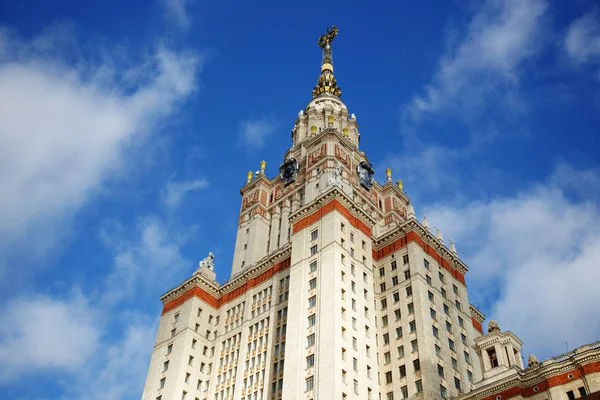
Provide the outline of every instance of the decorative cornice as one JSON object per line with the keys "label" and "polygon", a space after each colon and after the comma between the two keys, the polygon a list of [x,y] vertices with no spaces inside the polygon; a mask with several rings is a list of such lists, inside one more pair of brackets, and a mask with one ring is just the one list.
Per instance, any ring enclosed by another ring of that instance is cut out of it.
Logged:
{"label": "decorative cornice", "polygon": [[485,315],[476,307],[472,304],[469,304],[471,317],[475,318],[478,322],[483,323],[483,322],[485,319]]}

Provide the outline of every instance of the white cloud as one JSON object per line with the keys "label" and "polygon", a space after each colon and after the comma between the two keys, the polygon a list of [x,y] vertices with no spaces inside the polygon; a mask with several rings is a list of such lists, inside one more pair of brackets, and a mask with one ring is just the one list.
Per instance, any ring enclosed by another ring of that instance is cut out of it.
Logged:
{"label": "white cloud", "polygon": [[24,296],[17,298],[6,305],[0,325],[0,353],[4,366],[0,371],[0,382],[6,382],[33,371],[65,369],[71,372],[84,365],[98,349],[102,324],[98,315],[81,294],[75,293],[68,297],[59,299],[42,295]]}
{"label": "white cloud", "polygon": [[185,28],[189,26],[190,22],[187,9],[186,8],[189,4],[190,0],[164,0],[164,5],[166,10],[167,16],[175,21],[181,28]]}
{"label": "white cloud", "polygon": [[[51,32],[24,42],[6,30],[0,36],[0,107],[3,111],[0,121],[0,179],[3,183],[3,194],[0,200],[0,253],[5,260],[0,260],[0,280],[4,279],[2,271],[21,248],[23,240],[37,245],[27,247],[27,254],[46,254],[64,234],[64,224],[95,194],[100,190],[104,181],[118,171],[124,160],[125,153],[157,129],[160,121],[174,112],[175,106],[189,96],[196,89],[196,76],[201,63],[199,57],[191,53],[174,52],[165,47],[160,47],[136,66],[124,70],[112,63],[92,63],[88,61],[71,64],[65,61],[64,49],[56,46],[66,40],[54,40]],[[132,70],[135,74],[134,85],[132,79]]]}
{"label": "white cloud", "polygon": [[130,298],[134,293],[151,292],[160,295],[159,291],[165,291],[165,284],[174,283],[173,278],[178,276],[190,263],[182,258],[180,248],[191,232],[183,233],[173,232],[159,220],[151,217],[140,219],[134,232],[120,232],[116,229],[103,231],[103,236],[108,245],[114,249],[114,264],[113,269],[106,280],[106,286],[103,292],[103,301],[107,304],[115,304],[124,299]]}
{"label": "white cloud", "polygon": [[272,117],[264,117],[266,118],[256,119],[251,118],[241,123],[239,134],[238,136],[239,144],[246,149],[251,150],[256,150],[260,149],[264,146],[266,138],[274,132],[276,125]]}
{"label": "white cloud", "polygon": [[431,83],[424,88],[425,94],[415,97],[407,108],[413,118],[418,119],[426,113],[460,110],[467,114],[476,112],[489,97],[494,97],[496,101],[503,100],[510,108],[520,108],[519,100],[512,90],[518,83],[520,76],[519,69],[525,61],[533,57],[539,50],[542,44],[543,17],[547,8],[547,2],[543,0],[522,1],[518,0],[488,0],[477,9],[470,22],[463,39],[454,45],[450,45],[450,50],[441,58],[439,67]]}
{"label": "white cloud", "polygon": [[178,207],[185,196],[189,192],[194,191],[206,188],[209,185],[207,181],[203,179],[187,181],[181,181],[177,182],[169,181],[163,193],[163,200],[168,207],[173,208]]}
{"label": "white cloud", "polygon": [[564,47],[571,60],[575,63],[580,65],[588,63],[600,63],[600,19],[598,11],[594,10],[585,14],[571,23],[567,31],[564,41]]}
{"label": "white cloud", "polygon": [[573,347],[597,340],[600,336],[600,321],[597,317],[597,306],[600,302],[600,293],[597,289],[600,271],[597,267],[600,254],[600,206],[588,196],[580,197],[589,190],[597,194],[595,185],[600,178],[597,171],[578,171],[562,164],[548,180],[516,195],[483,202],[469,202],[458,205],[429,207],[425,212],[431,225],[440,226],[445,238],[453,238],[461,256],[471,268],[466,277],[472,302],[491,309],[488,318],[497,319],[503,329],[510,329],[524,340],[526,350],[543,357],[561,354],[566,340]]}

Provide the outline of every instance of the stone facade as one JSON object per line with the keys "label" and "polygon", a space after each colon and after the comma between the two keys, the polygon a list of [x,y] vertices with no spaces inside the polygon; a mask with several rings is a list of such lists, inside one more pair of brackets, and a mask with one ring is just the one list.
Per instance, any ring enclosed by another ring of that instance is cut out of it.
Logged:
{"label": "stone facade", "polygon": [[[297,116],[292,132],[292,145],[283,158],[298,160],[296,180],[287,186],[280,177],[268,178],[264,161],[257,176],[250,173],[240,192],[242,198],[230,281],[220,286],[216,281],[211,254],[187,280],[162,296],[163,310],[142,399],[147,400],[383,399],[465,397],[463,393],[489,393],[488,386],[477,384],[496,378],[508,379],[508,371],[520,370],[520,342],[514,335],[495,332],[500,360],[505,349],[510,349],[501,375],[489,371],[487,358],[481,356],[490,334],[482,336],[483,314],[469,303],[465,277],[468,269],[459,258],[453,243],[446,246],[440,232],[432,233],[426,220],[419,222],[401,183],[393,184],[390,169],[384,184],[361,185],[357,172],[360,163],[368,163],[368,157],[359,150],[360,137],[357,120],[340,98],[328,92],[324,87]],[[333,66],[328,63],[321,68],[331,81]],[[520,386],[528,384],[532,372],[525,371]]]}

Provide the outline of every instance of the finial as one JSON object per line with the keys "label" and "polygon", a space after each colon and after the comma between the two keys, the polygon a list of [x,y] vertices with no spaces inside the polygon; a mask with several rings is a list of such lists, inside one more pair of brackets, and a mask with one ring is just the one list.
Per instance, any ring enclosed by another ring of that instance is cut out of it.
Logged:
{"label": "finial", "polygon": [[416,218],[414,208],[412,204],[413,203],[409,203],[407,207],[407,214],[408,218]]}
{"label": "finial", "polygon": [[328,118],[328,124],[331,125],[334,123],[334,117],[333,115],[329,115]]}
{"label": "finial", "polygon": [[450,250],[455,256],[457,253],[457,251],[455,246],[452,240],[449,240],[450,246]]}
{"label": "finial", "polygon": [[425,217],[427,216],[424,216],[422,221],[422,225],[429,231],[430,231],[430,229],[427,218]]}
{"label": "finial", "polygon": [[344,136],[347,137],[348,137],[348,128],[346,127],[345,126],[342,130]]}
{"label": "finial", "polygon": [[260,172],[263,176],[265,171],[266,167],[266,163],[267,164],[265,160],[262,160],[260,163]]}
{"label": "finial", "polygon": [[312,127],[311,125],[311,134],[316,134],[317,130],[317,128],[314,124]]}
{"label": "finial", "polygon": [[337,26],[333,26],[327,29],[326,33],[320,36],[318,43],[323,50],[323,54],[321,70],[321,74],[316,85],[313,90],[313,97],[325,94],[341,97],[341,90],[337,85],[336,79],[333,74],[333,68],[331,44],[338,32]]}
{"label": "finial", "polygon": [[403,182],[402,180],[398,180],[397,183],[397,185],[401,192],[402,190],[403,192]]}
{"label": "finial", "polygon": [[392,180],[392,169],[388,167],[386,170],[386,178],[387,182],[391,182]]}
{"label": "finial", "polygon": [[439,241],[443,243],[443,238],[440,230],[436,226],[436,237]]}
{"label": "finial", "polygon": [[247,174],[247,183],[250,183],[252,180],[253,176],[253,172],[251,171],[250,170]]}

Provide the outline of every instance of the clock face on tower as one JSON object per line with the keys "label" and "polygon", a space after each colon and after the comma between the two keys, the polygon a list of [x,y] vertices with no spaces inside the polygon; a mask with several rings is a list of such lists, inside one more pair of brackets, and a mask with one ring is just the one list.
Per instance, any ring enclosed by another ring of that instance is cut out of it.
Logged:
{"label": "clock face on tower", "polygon": [[285,186],[287,186],[292,183],[296,180],[299,167],[297,160],[295,158],[291,158],[284,161],[284,162],[280,167],[280,176]]}
{"label": "clock face on tower", "polygon": [[370,190],[373,184],[374,180],[373,175],[374,175],[374,171],[371,164],[362,160],[357,167],[357,173],[359,180],[360,185],[367,190]]}

